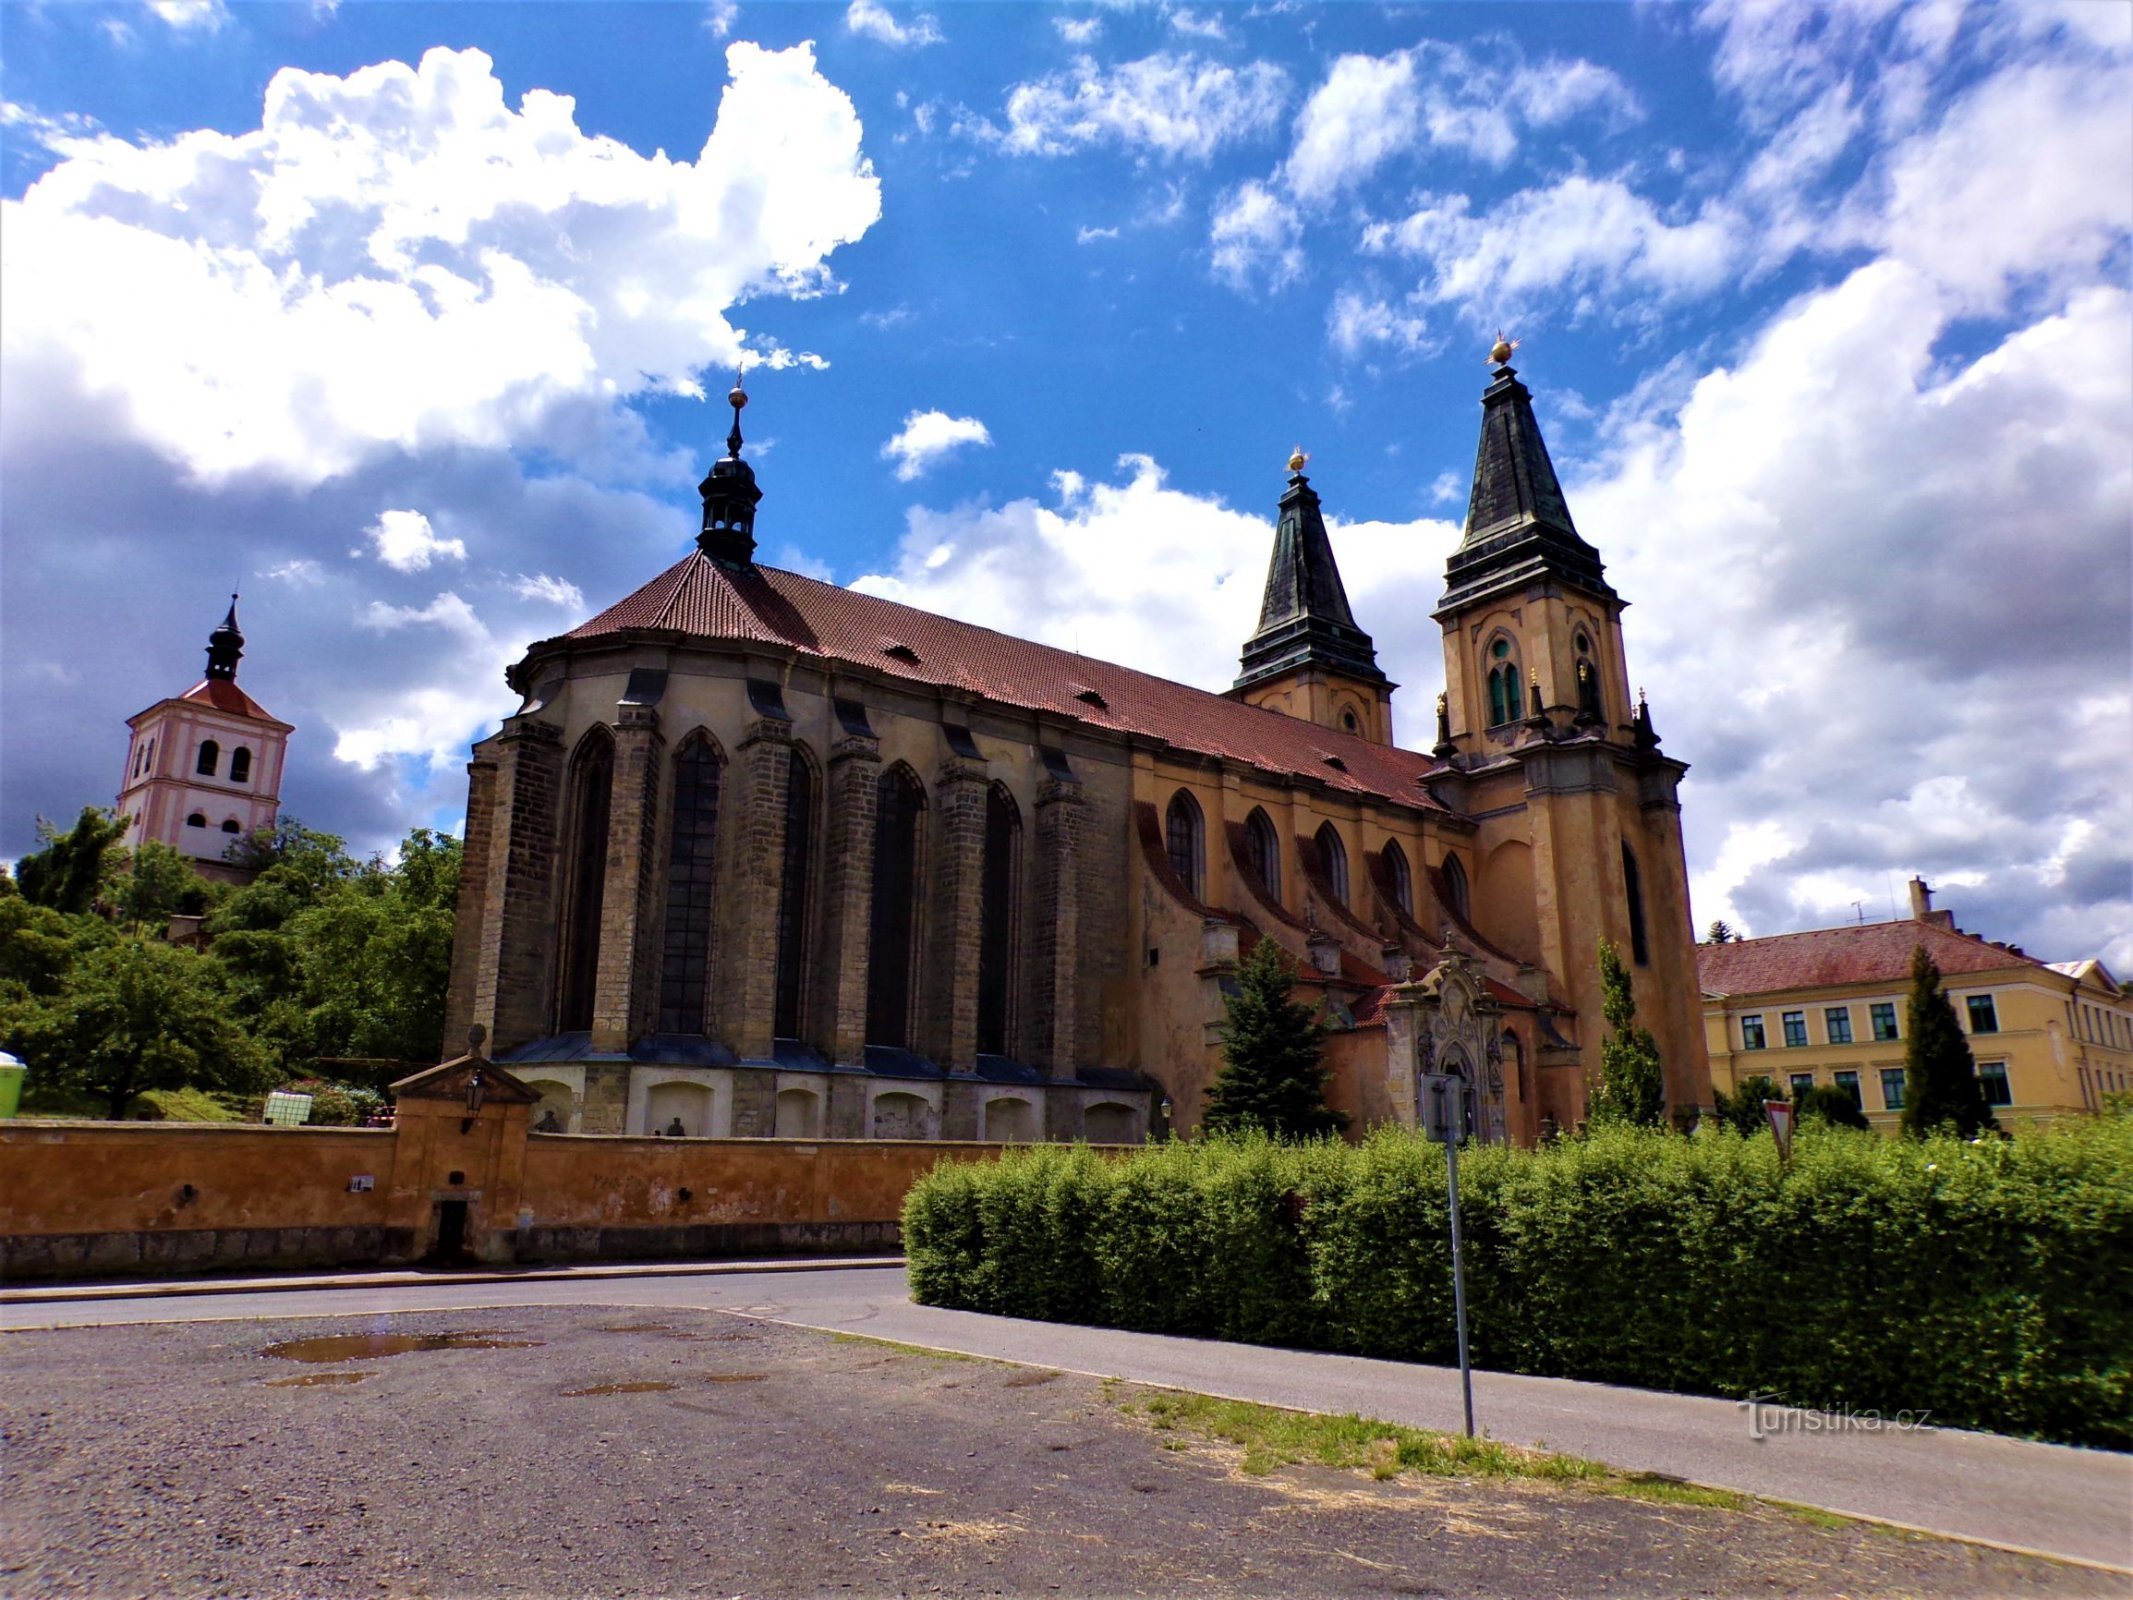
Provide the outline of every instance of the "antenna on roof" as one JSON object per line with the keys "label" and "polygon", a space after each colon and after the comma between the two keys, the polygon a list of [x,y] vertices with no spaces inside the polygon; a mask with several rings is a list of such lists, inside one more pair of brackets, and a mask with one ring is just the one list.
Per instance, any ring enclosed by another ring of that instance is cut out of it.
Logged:
{"label": "antenna on roof", "polygon": [[1855,900],[1852,904],[1854,905],[1856,916],[1856,921],[1863,925],[1865,918],[1863,907],[1863,902]]}

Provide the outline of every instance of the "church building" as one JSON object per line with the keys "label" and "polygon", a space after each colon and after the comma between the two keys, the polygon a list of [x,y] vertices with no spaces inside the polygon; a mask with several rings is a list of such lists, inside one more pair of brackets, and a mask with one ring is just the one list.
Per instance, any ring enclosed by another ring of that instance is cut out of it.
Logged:
{"label": "church building", "polygon": [[272,828],[277,818],[286,742],[294,727],[271,716],[235,682],[245,642],[237,623],[235,594],[224,621],[209,634],[205,678],[180,695],[161,700],[128,720],[130,734],[124,775],[116,803],[128,846],[154,840],[180,850],[203,876],[243,882],[251,875],[225,862],[228,849],[258,828]]}
{"label": "church building", "polygon": [[492,1055],[545,1097],[545,1125],[582,1133],[1127,1141],[1197,1126],[1220,1059],[1220,1025],[1237,961],[1263,938],[1283,946],[1334,1023],[1328,1092],[1356,1130],[1415,1117],[1417,1072],[1458,1067],[1480,1084],[1482,1134],[1523,1144],[1582,1121],[1604,1034],[1596,951],[1604,937],[1625,953],[1677,1117],[1711,1102],[1676,793],[1685,765],[1665,755],[1624,662],[1618,597],[1573,522],[1507,344],[1496,346],[1465,530],[1439,608],[1446,673],[1429,752],[1392,744],[1391,684],[1350,607],[1303,457],[1290,460],[1260,619],[1229,692],[1211,693],[756,563],[754,527],[762,492],[742,451],[740,388],[726,452],[702,482],[703,530],[684,559],[569,633],[534,644],[507,676],[521,703],[474,752],[446,1038],[482,1027]]}

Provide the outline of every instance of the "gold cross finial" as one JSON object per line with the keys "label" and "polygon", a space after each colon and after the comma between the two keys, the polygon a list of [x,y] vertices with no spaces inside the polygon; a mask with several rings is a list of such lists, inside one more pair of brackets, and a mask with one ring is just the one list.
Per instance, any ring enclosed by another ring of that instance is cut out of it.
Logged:
{"label": "gold cross finial", "polygon": [[1308,454],[1299,445],[1293,448],[1287,464],[1290,472],[1295,473],[1301,473],[1309,460]]}
{"label": "gold cross finial", "polygon": [[1490,362],[1497,365],[1507,364],[1522,341],[1507,338],[1499,328],[1494,344],[1489,353]]}

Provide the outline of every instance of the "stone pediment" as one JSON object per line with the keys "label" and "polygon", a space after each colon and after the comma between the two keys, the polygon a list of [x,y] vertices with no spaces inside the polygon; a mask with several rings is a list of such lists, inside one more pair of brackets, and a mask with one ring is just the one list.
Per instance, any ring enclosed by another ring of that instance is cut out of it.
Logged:
{"label": "stone pediment", "polygon": [[471,1078],[479,1071],[486,1103],[538,1104],[541,1096],[505,1069],[485,1059],[468,1054],[396,1081],[391,1086],[396,1099],[424,1099],[465,1101]]}

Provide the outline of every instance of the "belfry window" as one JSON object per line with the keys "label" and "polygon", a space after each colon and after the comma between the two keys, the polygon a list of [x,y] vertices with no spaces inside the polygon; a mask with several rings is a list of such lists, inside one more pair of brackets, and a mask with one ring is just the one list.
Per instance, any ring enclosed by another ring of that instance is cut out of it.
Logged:
{"label": "belfry window", "polygon": [[[1639,868],[1627,842],[1622,845],[1623,874],[1633,960],[1638,965],[1649,965],[1649,951]],[[1801,1030],[1804,1044],[1804,1021]]]}
{"label": "belfry window", "polygon": [[247,748],[239,747],[232,754],[229,773],[229,780],[235,783],[249,782],[252,754]]}
{"label": "belfry window", "polygon": [[1397,841],[1387,841],[1382,854],[1386,877],[1395,903],[1402,915],[1412,918],[1414,910],[1411,870],[1405,854]]}
{"label": "belfry window", "polygon": [[1190,896],[1197,899],[1202,895],[1204,853],[1204,829],[1202,813],[1192,795],[1181,789],[1174,795],[1167,808],[1165,829],[1168,863]]}
{"label": "belfry window", "polygon": [[582,741],[572,763],[569,887],[563,908],[562,977],[557,1016],[559,1033],[587,1029],[592,1025],[597,989],[598,963],[605,884],[613,767],[613,739],[605,728],[596,728]]}
{"label": "belfry window", "polygon": [[205,815],[197,811],[187,816],[186,825],[190,827],[206,828],[207,823]]}
{"label": "belfry window", "polygon": [[196,774],[212,776],[216,773],[220,755],[219,744],[213,740],[206,740],[200,745],[196,762]]}
{"label": "belfry window", "polygon": [[1002,786],[995,785],[988,791],[981,886],[976,1050],[984,1054],[1008,1054],[1012,1025],[1012,1003],[1017,947],[1021,822],[1014,800]]}
{"label": "belfry window", "polygon": [[1337,829],[1329,822],[1321,825],[1315,837],[1315,843],[1320,856],[1321,866],[1325,879],[1335,898],[1344,905],[1350,903],[1347,853]]}
{"label": "belfry window", "polygon": [[220,825],[221,831],[226,834],[235,835],[241,832],[241,825],[236,818],[228,818]]}
{"label": "belfry window", "polygon": [[1524,714],[1518,665],[1509,639],[1497,638],[1490,648],[1491,665],[1487,675],[1489,702],[1489,726],[1496,727],[1521,720]]}
{"label": "belfry window", "polygon": [[872,888],[868,946],[866,1043],[909,1048],[920,831],[925,800],[917,778],[900,763],[883,772],[877,782]]}
{"label": "belfry window", "polygon": [[687,740],[675,758],[658,1026],[661,1032],[697,1034],[708,1032],[705,1004],[713,928],[717,823],[723,771],[718,752],[699,734]]}
{"label": "belfry window", "polygon": [[1280,897],[1280,852],[1278,836],[1273,825],[1262,809],[1254,808],[1246,822],[1247,850],[1249,868],[1269,895],[1278,901]]}
{"label": "belfry window", "polygon": [[813,768],[804,753],[796,747],[789,752],[788,785],[777,932],[773,1028],[777,1037],[799,1038],[803,1003],[809,915],[811,906],[810,881],[816,808]]}

